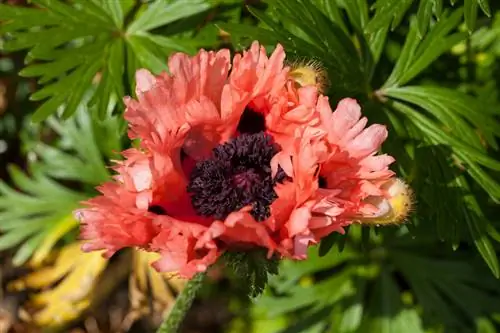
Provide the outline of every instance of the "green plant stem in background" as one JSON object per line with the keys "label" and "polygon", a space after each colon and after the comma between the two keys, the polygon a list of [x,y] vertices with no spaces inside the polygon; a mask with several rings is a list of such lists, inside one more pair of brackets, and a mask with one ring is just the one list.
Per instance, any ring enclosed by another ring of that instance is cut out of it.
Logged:
{"label": "green plant stem in background", "polygon": [[187,283],[182,292],[178,296],[176,302],[173,307],[169,314],[158,329],[156,333],[177,333],[178,329],[184,318],[187,312],[190,308],[194,300],[197,293],[202,286],[205,279],[206,273],[198,273]]}

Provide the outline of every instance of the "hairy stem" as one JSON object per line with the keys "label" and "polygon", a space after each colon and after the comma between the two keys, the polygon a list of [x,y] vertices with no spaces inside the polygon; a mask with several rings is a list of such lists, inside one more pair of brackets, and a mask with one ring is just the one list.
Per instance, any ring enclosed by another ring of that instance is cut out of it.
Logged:
{"label": "hairy stem", "polygon": [[187,312],[190,308],[195,298],[197,293],[202,286],[205,278],[205,273],[198,273],[187,283],[183,290],[178,296],[176,302],[168,315],[164,320],[160,327],[158,328],[157,333],[177,333],[180,325],[182,322]]}

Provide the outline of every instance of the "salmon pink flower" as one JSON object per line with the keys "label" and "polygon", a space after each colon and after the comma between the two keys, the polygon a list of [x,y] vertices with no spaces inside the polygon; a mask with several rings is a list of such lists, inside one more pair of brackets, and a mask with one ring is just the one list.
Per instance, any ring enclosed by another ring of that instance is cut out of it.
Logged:
{"label": "salmon pink flower", "polygon": [[343,100],[333,114],[325,97],[319,94],[316,85],[297,86],[284,63],[285,53],[279,44],[270,57],[256,41],[249,50],[230,58],[229,50],[214,52],[201,51],[194,57],[179,53],[172,55],[168,61],[169,73],[154,75],[143,68],[136,73],[136,98],[126,97],[125,119],[129,122],[129,138],[139,139],[139,147],[123,151],[124,160],[116,163],[114,169],[117,173],[114,179],[99,188],[101,195],[86,202],[87,207],[78,212],[82,225],[82,238],[87,241],[84,250],[105,250],[108,256],[124,247],[136,247],[162,255],[153,265],[158,271],[174,271],[187,278],[205,270],[225,252],[266,249],[269,258],[274,255],[300,259],[305,257],[307,247],[332,231],[341,232],[343,226],[366,214],[380,215],[383,203],[377,200],[384,192],[382,185],[393,176],[387,167],[394,159],[384,155],[374,155],[388,134],[383,126],[375,124],[365,130],[366,118],[360,119],[360,109],[354,100]]}

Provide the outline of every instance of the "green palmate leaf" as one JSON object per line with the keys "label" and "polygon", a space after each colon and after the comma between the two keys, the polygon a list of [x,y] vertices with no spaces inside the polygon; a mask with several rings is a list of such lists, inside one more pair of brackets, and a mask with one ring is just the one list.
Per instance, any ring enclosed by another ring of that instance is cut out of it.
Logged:
{"label": "green palmate leaf", "polygon": [[240,49],[250,44],[253,40],[257,40],[261,43],[268,45],[275,45],[280,42],[280,38],[278,33],[274,34],[271,30],[259,27],[247,26],[242,24],[234,23],[219,23],[217,26],[226,31],[230,32],[232,37],[232,41],[236,48]]}
{"label": "green palmate leaf", "polygon": [[[488,228],[494,229],[484,215],[475,197],[470,193],[464,197],[464,199],[466,206],[463,206],[465,219],[470,233],[476,247],[496,278],[500,278],[500,269],[497,256],[493,247],[488,237],[488,233],[487,232]],[[457,185],[469,191],[469,185],[464,177],[457,177],[456,180]]]}
{"label": "green palmate leaf", "polygon": [[[64,74],[72,72],[62,80],[49,84],[32,97],[35,100],[50,98],[40,107],[35,115],[33,120],[40,120],[55,112],[58,106],[65,103],[64,115],[68,116],[73,113],[80,102],[86,89],[92,82],[97,72],[101,69],[103,58],[98,50],[105,48],[106,40],[111,40],[115,26],[111,24],[112,20],[104,10],[99,11],[99,7],[89,2],[87,6],[74,7],[58,1],[36,0],[36,4],[44,10],[44,15],[40,15],[40,9],[16,8],[2,4],[0,18],[8,22],[3,28],[9,37],[1,48],[8,51],[30,48],[29,58],[31,62],[38,59],[48,61],[49,67],[38,64],[31,65],[21,74],[27,76],[41,76],[40,83],[46,83]],[[48,16],[50,22],[32,22],[31,18],[37,13],[41,16]],[[31,28],[39,24],[41,29],[33,31],[23,31],[24,28]],[[68,45],[68,53],[56,48],[64,45]]]}
{"label": "green palmate leaf", "polygon": [[141,37],[148,40],[156,45],[159,49],[161,51],[165,52],[165,55],[170,53],[176,51],[184,52],[190,54],[194,54],[197,52],[197,48],[195,46],[191,45],[185,40],[179,38],[167,37],[158,35],[154,35],[145,32],[140,34]]}
{"label": "green palmate leaf", "polygon": [[[407,86],[409,87],[392,88],[388,88],[384,94],[389,97],[396,98],[422,107],[442,122],[443,125],[447,127],[448,132],[452,134],[479,149],[485,150],[482,139],[494,149],[498,148],[495,137],[500,136],[500,124],[494,120],[494,114],[483,112],[490,107],[479,100],[465,94],[445,88],[430,86]],[[479,129],[480,135],[475,132]]]}
{"label": "green palmate leaf", "polygon": [[[466,327],[474,327],[474,318],[478,317],[483,313],[489,313],[498,311],[498,303],[496,299],[500,291],[497,281],[489,274],[484,274],[484,268],[480,266],[469,256],[455,256],[451,258],[437,258],[405,251],[401,250],[392,254],[396,266],[407,280],[415,294],[416,298],[424,310],[424,316],[435,322],[443,323],[455,331],[459,328],[464,331]],[[462,315],[457,316],[457,311]]]}
{"label": "green palmate leaf", "polygon": [[363,280],[358,280],[356,286],[356,294],[351,298],[344,302],[345,306],[344,305],[345,311],[342,311],[342,318],[339,322],[338,331],[344,332],[348,332],[355,331],[361,324],[363,319],[364,311],[364,299],[366,292],[367,282]]}
{"label": "green palmate leaf", "polygon": [[[272,278],[270,283],[274,290],[279,293],[281,297],[271,297],[265,294],[259,301],[259,306],[271,317],[278,316],[284,313],[301,309],[307,311],[301,319],[294,317],[291,324],[285,332],[304,332],[309,330],[324,329],[328,322],[334,304],[344,297],[354,296],[362,289],[361,285],[355,288],[352,278],[355,274],[356,268],[352,267],[344,269],[344,265],[357,258],[352,252],[346,251],[341,254],[337,251],[332,251],[328,256],[318,257],[315,249],[310,249],[308,261],[297,262],[284,261],[281,266],[280,275]],[[314,275],[337,268],[337,274],[314,282]],[[350,303],[354,308],[350,311],[351,316],[350,320],[356,322],[356,311],[354,303]],[[308,279],[312,281],[308,283],[296,283]]]}
{"label": "green palmate leaf", "polygon": [[339,1],[346,11],[350,21],[359,31],[363,31],[365,27],[369,20],[369,10],[368,5],[366,0],[360,0],[348,1]]}
{"label": "green palmate leaf", "polygon": [[[22,192],[18,192],[1,182],[0,187],[0,233],[0,250],[11,248],[23,243],[14,257],[16,264],[22,264],[28,259],[36,248],[40,246],[46,238],[50,236],[51,230],[60,228],[66,224],[67,215],[71,217],[71,213],[86,196],[79,194],[60,185],[39,171],[35,171],[31,178],[22,173],[18,168],[12,167],[10,171],[13,182]],[[71,226],[76,227],[76,222]]]}
{"label": "green palmate leaf", "polygon": [[474,28],[476,23],[477,17],[477,12],[478,2],[475,0],[464,0],[464,14],[465,22],[470,33]]}
{"label": "green palmate leaf", "polygon": [[374,33],[381,29],[385,27],[390,27],[392,31],[399,25],[409,7],[412,4],[413,0],[379,0],[375,2],[372,8],[375,10],[375,14],[371,20],[370,20],[365,29],[366,33]]}
{"label": "green palmate leaf", "polygon": [[270,309],[269,316],[275,316],[287,312],[312,307],[316,309],[329,306],[340,300],[342,298],[355,293],[355,290],[352,284],[351,278],[352,270],[348,269],[337,274],[329,279],[317,283],[313,286],[292,288],[291,295],[278,298],[271,298],[263,297],[260,303]]}
{"label": "green palmate leaf", "polygon": [[445,0],[435,0],[433,10],[437,18],[439,18],[441,15],[443,8],[443,1]]}
{"label": "green palmate leaf", "polygon": [[[315,251],[317,250],[313,248],[309,250],[308,260],[297,263],[293,263],[289,261],[285,261],[282,265],[280,271],[280,277],[274,280],[273,284],[279,292],[284,291],[294,286],[298,282],[300,278],[307,274],[312,274],[335,266],[340,265],[348,260],[355,259],[358,255],[348,249],[344,251],[339,251],[340,248],[335,248],[330,251],[336,255],[321,256]],[[343,254],[338,255],[339,252]]]}
{"label": "green palmate leaf", "polygon": [[[454,103],[447,103],[448,91],[444,89],[439,89],[427,91],[426,97],[413,95],[411,91],[421,92],[424,87],[410,87],[406,88],[392,88],[391,97],[400,99],[418,106],[427,111],[444,124],[452,124],[452,129],[444,129],[432,120],[414,109],[398,102],[392,104],[394,108],[402,113],[421,133],[423,140],[429,143],[450,148],[454,156],[454,161],[449,161],[455,164],[459,161],[459,167],[465,170],[495,200],[499,199],[500,184],[491,178],[478,164],[497,170],[500,163],[489,156],[482,145],[474,131],[460,116],[466,113],[455,109],[466,106],[472,109],[467,110],[467,118],[472,122],[478,122],[481,127],[485,128],[489,126],[488,120],[495,125],[494,120],[489,118],[482,119],[481,111],[472,107],[477,103],[466,103],[467,96],[454,92],[456,98]],[[437,221],[436,227],[441,238],[449,240],[457,245],[458,228],[466,227],[469,236],[495,276],[499,276],[499,269],[498,260],[492,245],[489,240],[487,230],[492,228],[489,221],[485,218],[475,198],[470,192],[467,182],[452,169],[441,162],[436,172],[431,172],[433,166],[422,160],[420,163],[426,163],[429,174],[434,174],[431,185],[442,189],[435,193],[446,194],[446,205],[441,208],[440,200],[424,188],[416,188],[417,193],[422,196],[422,202],[429,205],[422,208],[421,217],[429,216]],[[433,216],[426,212],[424,208],[438,213]],[[492,129],[491,135],[499,133]],[[481,116],[476,118],[475,113]],[[400,96],[399,91],[404,91]],[[443,186],[438,184],[444,182]],[[453,190],[448,187],[452,186]]]}
{"label": "green palmate leaf", "polygon": [[127,39],[127,46],[129,46],[131,51],[134,53],[141,67],[150,68],[153,72],[157,74],[168,69],[165,61],[163,57],[159,56],[150,41],[139,36],[132,36]]}
{"label": "green palmate leaf", "polygon": [[481,9],[487,16],[491,16],[491,11],[487,0],[464,0],[464,12],[465,22],[470,33],[474,30],[476,23],[477,18],[478,4]]}
{"label": "green palmate leaf", "polygon": [[[112,98],[122,97],[126,93],[133,91],[134,80],[123,80],[127,77],[133,78],[133,74],[139,65],[157,72],[166,69],[165,59],[173,51],[190,49],[189,44],[181,39],[150,35],[147,31],[176,22],[209,9],[215,4],[207,0],[173,1],[167,2],[160,0],[138,6],[139,13],[126,28],[125,21],[134,5],[134,1],[110,0],[75,0],[69,3],[59,0],[32,0],[38,7],[26,8],[0,4],[0,33],[4,38],[0,39],[0,50],[8,52],[28,49],[27,66],[20,74],[27,77],[39,77],[38,81],[43,87],[30,97],[35,101],[43,101],[33,117],[33,121],[41,121],[61,108],[62,117],[67,118],[73,114],[91,85],[98,85],[90,104],[99,106],[96,110],[102,119]],[[134,56],[127,59],[126,52],[133,53]],[[125,75],[125,71],[133,71]]]}
{"label": "green palmate leaf", "polygon": [[444,17],[434,26],[426,37],[422,41],[418,36],[417,29],[417,21],[412,19],[410,25],[410,30],[406,38],[404,46],[396,64],[390,76],[383,87],[387,87],[403,85],[413,79],[441,55],[467,36],[463,33],[448,34],[460,23],[461,10],[457,10],[447,17]]}
{"label": "green palmate leaf", "polygon": [[318,251],[318,255],[321,257],[325,256],[335,244],[338,240],[340,238],[340,234],[336,233],[331,233],[322,239],[320,243]]}
{"label": "green palmate leaf", "polygon": [[40,233],[33,236],[28,239],[21,245],[20,245],[12,259],[13,265],[20,266],[26,262],[31,256],[38,246],[40,246],[47,235],[44,233]]}
{"label": "green palmate leaf", "polygon": [[[498,283],[485,270],[475,256],[463,251],[452,253],[447,249],[433,247],[435,243],[426,239],[411,241],[408,232],[382,232],[377,246],[371,242],[363,243],[360,232],[352,233],[348,240],[349,251],[344,253],[333,251],[319,258],[313,248],[307,261],[301,262],[284,261],[281,266],[280,275],[273,278],[271,282],[272,292],[267,293],[257,302],[260,310],[270,316],[281,316],[288,313],[290,320],[288,328],[279,333],[315,331],[332,333],[373,332],[469,332],[476,324],[473,319],[482,313],[494,313],[500,306],[494,301],[500,294]],[[466,307],[471,298],[474,306]],[[428,331],[428,325],[437,329]],[[461,297],[466,294],[470,299]]]}
{"label": "green palmate leaf", "polygon": [[48,120],[49,125],[61,138],[63,147],[67,147],[66,151],[43,143],[35,143],[33,150],[45,162],[40,167],[49,175],[55,178],[73,180],[96,186],[109,179],[110,175],[104,157],[111,158],[117,152],[121,150],[121,140],[124,130],[123,120],[116,116],[108,116],[105,121],[94,120],[84,106],[80,106],[75,117],[62,123],[54,118]]}
{"label": "green palmate leaf", "polygon": [[300,321],[293,324],[285,329],[279,331],[278,333],[319,333],[324,332],[328,325],[327,318],[331,311],[330,307],[325,307],[318,310],[313,311],[309,311]]}
{"label": "green palmate leaf", "polygon": [[346,27],[343,16],[341,10],[336,1],[322,0],[313,0],[314,4],[321,10],[325,13],[325,14],[331,21],[336,23],[344,32],[348,33],[347,25]]}
{"label": "green palmate leaf", "polygon": [[[440,0],[434,1],[436,0],[421,0],[419,4],[417,15],[417,19],[418,35],[421,39],[426,33],[433,13],[433,9],[439,5],[435,3]],[[442,2],[441,5],[442,7]]]}
{"label": "green palmate leaf", "polygon": [[[458,171],[449,165],[453,163],[450,150],[443,146],[429,146],[423,145],[415,148],[411,151],[413,168],[412,172],[415,179],[412,184],[416,197],[417,204],[414,216],[414,223],[419,225],[422,233],[430,233],[434,235],[436,231],[438,240],[450,242],[453,247],[457,248],[462,237],[464,227],[466,223],[463,209],[464,203],[464,193],[460,188],[455,186],[452,181],[457,176]],[[425,223],[429,220],[434,222],[427,224],[429,228],[421,228],[420,222]],[[446,200],[441,199],[446,196]]]}
{"label": "green palmate leaf", "polygon": [[489,4],[489,0],[476,0],[478,3],[483,12],[488,16],[491,16],[491,10]]}
{"label": "green palmate leaf", "polygon": [[500,200],[500,184],[494,180],[483,170],[478,166],[481,165],[494,170],[500,170],[500,162],[490,157],[483,151],[455,137],[444,130],[432,120],[416,111],[416,110],[401,103],[395,102],[392,105],[394,109],[400,112],[419,129],[424,137],[432,143],[445,145],[450,147],[459,161],[467,165],[466,171],[475,179],[494,200]]}
{"label": "green palmate leaf", "polygon": [[371,34],[368,41],[374,61],[375,64],[377,64],[381,56],[385,43],[389,29],[388,30],[388,27],[376,31],[378,32]]}
{"label": "green palmate leaf", "polygon": [[398,286],[394,278],[385,271],[383,271],[375,286],[375,290],[371,299],[367,315],[364,319],[361,329],[362,332],[378,332],[382,333],[401,332],[422,333],[424,332],[420,322],[420,318],[414,309],[404,309],[403,305],[401,301]]}
{"label": "green palmate leaf", "polygon": [[[366,26],[365,30],[368,34],[372,34],[381,29],[389,29],[394,30],[400,23],[414,1],[418,3],[417,19],[418,29],[418,35],[421,39],[425,34],[431,22],[432,12],[439,20],[443,6],[443,0],[421,0],[417,1],[409,0],[377,0],[371,8],[375,10],[375,14]],[[464,0],[464,10],[463,14],[469,33],[474,29],[477,16],[478,5],[487,16],[491,16],[491,11],[487,0]],[[455,1],[451,0],[452,6]]]}

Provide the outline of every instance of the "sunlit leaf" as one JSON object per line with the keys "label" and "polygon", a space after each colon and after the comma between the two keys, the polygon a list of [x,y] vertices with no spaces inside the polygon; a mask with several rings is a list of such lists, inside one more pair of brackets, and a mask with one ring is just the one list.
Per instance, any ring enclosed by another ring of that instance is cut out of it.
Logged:
{"label": "sunlit leaf", "polygon": [[170,23],[179,19],[193,15],[211,8],[209,2],[205,0],[184,0],[182,1],[155,1],[142,13],[137,17],[135,21],[128,26],[127,31],[128,34],[134,34],[140,31],[148,31],[163,25]]}
{"label": "sunlit leaf", "polygon": [[156,317],[157,321],[162,319],[171,308],[175,302],[176,294],[182,291],[187,281],[178,277],[174,274],[165,274],[159,273],[151,267],[151,263],[159,259],[159,255],[155,253],[151,253],[137,250],[133,254],[133,262],[132,273],[129,279],[129,296],[131,304],[131,308],[128,315],[129,321],[134,321],[144,316],[151,317]]}
{"label": "sunlit leaf", "polygon": [[46,266],[15,281],[11,282],[10,287],[15,290],[34,289],[44,289],[33,295],[30,301],[31,305],[40,309],[34,313],[32,317],[33,322],[42,326],[59,326],[75,319],[88,308],[92,301],[91,295],[95,282],[106,267],[108,262],[99,252],[83,253],[80,248],[81,243],[74,243],[63,248],[57,256],[53,265]]}
{"label": "sunlit leaf", "polygon": [[[132,8],[132,2],[119,0],[99,1],[88,1],[76,0],[70,3],[59,0],[32,0],[38,6],[31,8],[17,7],[12,5],[0,4],[0,37],[0,50],[7,52],[22,50],[28,50],[27,65],[20,74],[27,77],[38,77],[42,87],[30,97],[35,101],[43,101],[34,114],[32,119],[40,122],[60,109],[64,119],[72,116],[91,87],[96,85],[93,98],[87,100],[100,107],[95,109],[103,119],[111,98],[120,100],[124,93],[133,91],[134,80],[125,81],[123,73],[128,70],[132,72],[127,75],[133,75],[138,67],[128,64],[134,59],[127,59],[124,55],[124,44],[131,46],[140,61],[140,65],[156,71],[166,68],[166,55],[174,51],[188,48],[190,42],[182,42],[180,38],[166,47],[165,37],[160,36],[156,43],[140,35],[152,29],[167,25],[207,10],[215,4],[205,0],[195,0],[166,2],[161,0],[143,4]],[[126,18],[132,9],[136,10],[141,9],[130,23]]]}

